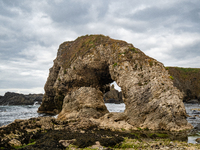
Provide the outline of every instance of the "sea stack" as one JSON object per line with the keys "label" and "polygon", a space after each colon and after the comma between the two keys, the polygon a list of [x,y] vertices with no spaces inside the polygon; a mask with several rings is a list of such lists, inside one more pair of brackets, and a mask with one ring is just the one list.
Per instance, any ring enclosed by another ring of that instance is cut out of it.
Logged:
{"label": "sea stack", "polygon": [[[162,63],[146,55],[140,50],[132,45],[124,41],[112,39],[110,37],[101,35],[87,35],[78,38],[74,41],[65,42],[61,44],[58,50],[57,57],[54,61],[54,65],[50,70],[49,76],[45,85],[45,92],[42,103],[38,110],[39,113],[53,113],[58,114],[58,120],[81,119],[85,118],[92,119],[101,120],[101,123],[106,121],[106,116],[118,118],[114,121],[123,121],[130,126],[137,128],[147,128],[153,130],[176,130],[174,131],[189,129],[193,127],[186,121],[186,113],[184,105],[182,101],[183,95],[177,88],[173,86],[173,82],[168,72]],[[126,106],[125,112],[116,114],[109,113],[104,103],[103,96],[106,85],[111,84],[114,80],[121,87],[122,93],[122,98]]]}

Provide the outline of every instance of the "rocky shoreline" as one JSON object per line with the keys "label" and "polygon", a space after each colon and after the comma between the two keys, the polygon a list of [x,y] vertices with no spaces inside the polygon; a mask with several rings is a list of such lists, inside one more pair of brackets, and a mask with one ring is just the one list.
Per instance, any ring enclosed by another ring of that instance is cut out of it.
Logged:
{"label": "rocky shoreline", "polygon": [[39,104],[43,103],[42,102],[43,94],[30,94],[26,95],[12,92],[7,92],[3,95],[5,96],[0,96],[0,105],[32,105],[37,102]]}
{"label": "rocky shoreline", "polygon": [[166,149],[200,149],[200,144],[187,144],[187,136],[192,130],[187,130],[179,132],[159,131],[154,131],[146,129],[126,130],[124,128],[118,129],[110,129],[99,126],[99,124],[89,119],[78,120],[64,121],[59,121],[52,117],[39,117],[25,120],[16,120],[12,123],[6,126],[0,127],[0,149],[6,149],[37,150],[43,150],[52,149],[56,150],[73,149],[85,149],[83,148],[92,149],[98,149],[102,148],[107,149]]}

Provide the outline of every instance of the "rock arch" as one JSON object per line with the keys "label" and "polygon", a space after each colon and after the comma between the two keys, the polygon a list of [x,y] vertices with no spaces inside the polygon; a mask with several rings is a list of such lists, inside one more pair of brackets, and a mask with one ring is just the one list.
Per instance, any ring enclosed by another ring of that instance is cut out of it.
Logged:
{"label": "rock arch", "polygon": [[147,128],[155,130],[175,130],[190,129],[191,125],[186,121],[186,112],[182,100],[182,96],[178,89],[174,87],[168,73],[163,64],[150,57],[146,56],[143,52],[136,48],[131,44],[126,43],[125,41],[115,40],[102,35],[87,35],[78,38],[74,41],[62,43],[58,50],[57,57],[54,61],[54,65],[50,70],[49,76],[45,86],[45,92],[42,104],[38,110],[41,113],[59,113],[58,119],[64,120],[76,118],[92,118],[97,119],[101,117],[101,119],[110,114],[103,102],[102,92],[106,89],[107,84],[116,81],[121,88],[124,102],[126,106],[125,112],[122,114],[116,114],[115,117],[123,116],[120,118],[133,127]]}

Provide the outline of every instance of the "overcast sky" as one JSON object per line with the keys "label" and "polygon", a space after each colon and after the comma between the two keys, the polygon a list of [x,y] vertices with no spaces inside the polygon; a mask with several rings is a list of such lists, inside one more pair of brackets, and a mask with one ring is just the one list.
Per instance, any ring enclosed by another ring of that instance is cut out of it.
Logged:
{"label": "overcast sky", "polygon": [[0,0],[0,95],[4,95],[5,92],[9,91],[23,93],[44,93],[43,87],[48,77],[49,69],[53,65],[53,61],[56,57],[58,47],[62,42],[76,39],[79,36],[90,34],[103,34],[112,38],[117,39],[124,40],[140,49],[146,54],[156,59],[161,62],[166,66],[174,66],[200,68],[200,0],[122,0],[34,0]]}

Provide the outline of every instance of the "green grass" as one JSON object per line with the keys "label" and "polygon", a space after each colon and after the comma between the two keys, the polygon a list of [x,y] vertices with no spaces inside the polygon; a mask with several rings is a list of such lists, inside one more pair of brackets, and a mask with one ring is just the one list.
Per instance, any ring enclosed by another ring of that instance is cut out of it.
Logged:
{"label": "green grass", "polygon": [[138,51],[133,47],[129,47],[129,51],[130,50],[133,52],[138,53]]}
{"label": "green grass", "polygon": [[131,143],[123,143],[117,148],[133,148],[133,144]]}
{"label": "green grass", "polygon": [[137,137],[138,138],[140,138],[140,134],[136,133],[129,133]]}
{"label": "green grass", "polygon": [[117,63],[115,63],[114,62],[113,67],[117,66]]}
{"label": "green grass", "polygon": [[166,138],[170,136],[168,134],[160,133],[156,133],[157,136],[161,138]]}
{"label": "green grass", "polygon": [[27,147],[25,146],[33,145],[37,142],[32,142],[34,143],[30,143],[26,145],[13,147],[16,149],[19,149]]}
{"label": "green grass", "polygon": [[191,72],[200,72],[200,68],[187,68],[175,67],[176,69],[186,73]]}
{"label": "green grass", "polygon": [[120,129],[123,131],[125,131],[125,129],[123,128]]}
{"label": "green grass", "polygon": [[30,139],[30,142],[33,143],[35,142],[35,139]]}
{"label": "green grass", "polygon": [[173,76],[169,76],[170,79],[174,80],[174,77]]}
{"label": "green grass", "polygon": [[126,54],[126,52],[123,52],[118,55]]}
{"label": "green grass", "polygon": [[150,61],[149,64],[152,68],[153,65],[153,61]]}

